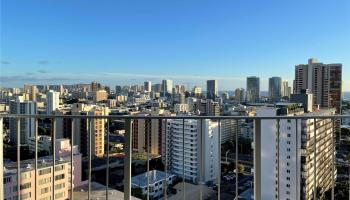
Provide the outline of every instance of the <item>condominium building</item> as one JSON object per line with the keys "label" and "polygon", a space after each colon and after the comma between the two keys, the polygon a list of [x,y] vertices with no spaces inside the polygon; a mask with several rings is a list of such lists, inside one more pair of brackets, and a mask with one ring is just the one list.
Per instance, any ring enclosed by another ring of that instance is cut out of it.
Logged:
{"label": "condominium building", "polygon": [[[141,153],[146,153],[147,151],[147,145],[148,143],[149,153],[155,155],[162,155],[162,148],[163,134],[165,126],[165,121],[160,119],[136,119],[132,121],[132,129],[133,141],[132,145],[133,147],[133,151]],[[137,114],[140,116],[148,116],[157,115],[155,116],[164,115],[169,115],[169,113],[162,113],[155,111],[149,114]]]}
{"label": "condominium building", "polygon": [[99,102],[105,100],[107,100],[108,96],[107,92],[105,91],[107,90],[96,90],[98,91],[93,91],[91,92],[92,100],[95,102]]}
{"label": "condominium building", "polygon": [[246,101],[250,103],[256,103],[260,101],[260,78],[255,76],[250,76],[252,77],[247,77],[247,81],[246,96]]}
{"label": "condominium building", "polygon": [[304,109],[301,104],[291,103],[279,103],[274,107],[262,107],[257,109],[257,116],[262,117],[287,116],[308,116],[312,119],[299,119],[298,121],[289,119],[279,119],[279,125],[277,120],[261,120],[261,125],[255,129],[260,130],[261,138],[261,184],[255,187],[261,187],[261,199],[315,199],[314,194],[316,194],[317,198],[323,196],[325,192],[331,189],[332,183],[336,178],[336,170],[332,171],[334,164],[333,160],[335,152],[332,130],[332,119],[317,119],[315,126],[312,116],[320,115],[329,116],[334,114],[336,110],[321,110],[311,113],[304,113]]}
{"label": "condominium building", "polygon": [[[69,199],[71,192],[71,184],[70,180],[73,179],[73,188],[79,186],[81,183],[81,156],[75,148],[73,155],[73,169],[71,169],[71,163],[70,152],[72,147],[59,144],[62,142],[70,144],[69,139],[68,142],[64,141],[58,141],[56,144],[58,153],[59,152],[69,151],[69,156],[66,154],[57,154],[54,169],[53,166],[53,161],[52,157],[42,157],[38,159],[37,172],[35,168],[35,163],[34,159],[21,161],[20,168],[20,199],[32,200]],[[4,200],[10,200],[19,199],[17,191],[17,163],[11,162],[6,164],[3,171],[4,173],[3,179],[4,187]],[[71,177],[71,170],[73,170],[73,177]]]}
{"label": "condominium building", "polygon": [[194,88],[192,90],[193,95],[192,96],[197,98],[201,98],[202,96],[202,88],[197,86],[194,86]]}
{"label": "condominium building", "polygon": [[[24,100],[23,96],[18,96],[16,100],[12,100],[10,103],[10,114],[37,114],[37,107],[36,102]],[[36,127],[35,119],[31,118],[22,118],[24,119],[20,119],[20,143],[23,144],[27,144],[28,142],[28,138],[33,137],[34,137],[35,133]],[[17,144],[17,136],[18,128],[17,119],[12,118],[9,120],[10,132],[10,138],[13,143]]]}
{"label": "condominium building", "polygon": [[281,92],[281,97],[283,98],[287,97],[290,98],[291,92],[291,87],[289,87],[289,85],[288,81],[282,81]]}
{"label": "condominium building", "polygon": [[220,114],[220,107],[219,103],[214,101],[210,99],[205,100],[199,99],[196,102],[196,110],[200,112],[200,115],[213,116],[219,116]]}
{"label": "condominium building", "polygon": [[167,120],[166,139],[163,147],[167,157],[163,153],[163,161],[167,163],[169,173],[171,173],[184,178],[188,181],[196,183],[213,182],[217,181],[219,162],[218,157],[219,136],[218,131],[218,122],[210,120],[194,120],[190,119],[186,120],[178,119]]}
{"label": "condominium building", "polygon": [[216,80],[207,80],[207,99],[215,100],[218,95],[218,81]]}
{"label": "condominium building", "polygon": [[36,96],[37,97],[38,90],[36,86],[37,85],[24,85],[24,93],[26,93],[30,94],[29,99],[31,101],[35,101],[37,100]]}
{"label": "condominium building", "polygon": [[171,80],[162,80],[161,90],[163,94],[162,96],[165,96],[165,94],[171,94],[172,92],[173,85],[173,81]]}
{"label": "condominium building", "polygon": [[299,94],[302,89],[308,89],[309,92],[313,94],[313,98],[314,104],[317,104],[325,108],[336,108],[337,114],[340,114],[341,108],[342,82],[342,64],[337,63],[335,64],[326,64],[319,62],[315,59],[309,59],[307,64],[301,64],[295,66],[294,94]]}
{"label": "condominium building", "polygon": [[269,95],[269,100],[272,102],[277,102],[281,100],[281,89],[282,79],[279,77],[273,77],[269,78],[269,91],[268,89]]}
{"label": "condominium building", "polygon": [[235,91],[235,100],[239,103],[243,103],[245,100],[245,90],[242,88],[237,88]]}
{"label": "condominium building", "polygon": [[[74,139],[74,145],[79,145],[81,152],[84,156],[88,155],[89,150],[89,146],[90,136],[91,134],[92,145],[91,143],[92,155],[100,157],[104,155],[104,141],[105,123],[105,119],[98,119],[94,118],[89,120],[85,118],[83,119],[73,119],[74,125],[73,131]],[[71,115],[92,115],[97,116],[106,115],[106,108],[94,105],[90,105],[78,103],[74,104],[73,103]]]}
{"label": "condominium building", "polygon": [[50,114],[58,108],[59,108],[59,97],[60,93],[58,92],[52,91],[54,90],[49,90],[47,93],[46,109],[46,113],[49,114]]}
{"label": "condominium building", "polygon": [[148,81],[144,82],[144,91],[147,92],[151,92],[152,90],[152,85],[151,81]]}

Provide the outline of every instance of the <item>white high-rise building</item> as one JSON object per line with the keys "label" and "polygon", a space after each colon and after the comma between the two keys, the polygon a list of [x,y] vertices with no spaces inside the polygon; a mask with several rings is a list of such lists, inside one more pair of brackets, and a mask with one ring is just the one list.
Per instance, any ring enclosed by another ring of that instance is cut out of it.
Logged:
{"label": "white high-rise building", "polygon": [[144,91],[147,92],[151,92],[152,91],[151,87],[152,89],[152,85],[151,81],[145,81],[144,84]]}
{"label": "white high-rise building", "polygon": [[[21,96],[20,96],[16,98],[18,99],[10,102],[10,114],[37,114],[37,103],[32,101],[27,101]],[[34,136],[36,131],[35,120],[34,118],[26,118],[20,120],[20,143],[22,144],[26,144],[28,143],[28,139]],[[15,118],[11,118],[9,122],[10,130],[10,137],[11,141],[17,144],[17,121]]]}
{"label": "white high-rise building", "polygon": [[184,174],[186,180],[196,183],[204,183],[210,181],[216,182],[217,180],[219,163],[218,156],[219,137],[218,132],[218,123],[208,119],[202,121],[189,119],[190,120],[184,120],[185,124],[184,133],[183,130],[183,119],[172,119],[167,121],[166,138],[167,144],[162,146],[167,149],[166,150],[168,160],[167,160],[169,171],[174,174],[180,177],[183,177],[183,165],[184,167]]}
{"label": "white high-rise building", "polygon": [[60,93],[58,92],[56,92],[52,90],[51,90],[47,92],[47,99],[46,110],[47,114],[50,114],[58,108],[59,108],[59,97]]}
{"label": "white high-rise building", "polygon": [[162,82],[162,86],[161,90],[164,94],[166,93],[171,94],[172,92],[173,85],[173,81],[171,80],[163,80]]}
{"label": "white high-rise building", "polygon": [[[332,131],[332,119],[318,119],[316,123],[316,139],[314,134],[315,128],[312,116],[321,115],[334,115],[336,109],[330,110],[322,110],[312,113],[305,113],[301,104],[291,103],[279,103],[274,107],[263,107],[257,109],[257,116],[262,117],[287,116],[308,116],[312,119],[299,119],[298,121],[289,119],[280,119],[278,124],[277,120],[261,120],[261,125],[255,130],[260,130],[261,140],[261,183],[256,186],[260,187],[261,195],[260,199],[288,199],[292,200],[307,199],[313,199],[315,192],[318,198],[327,191],[331,189],[332,181],[336,179],[336,170],[332,171],[334,164],[333,160],[335,152]],[[314,145],[316,140],[316,160],[315,157],[315,147]]]}
{"label": "white high-rise building", "polygon": [[282,97],[287,97],[289,98],[291,94],[291,87],[289,87],[288,81],[282,81],[281,94]]}

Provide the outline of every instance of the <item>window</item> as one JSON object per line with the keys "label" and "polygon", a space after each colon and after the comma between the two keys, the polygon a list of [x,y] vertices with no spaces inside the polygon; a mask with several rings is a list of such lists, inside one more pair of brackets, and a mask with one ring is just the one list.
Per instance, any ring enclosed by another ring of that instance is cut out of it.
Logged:
{"label": "window", "polygon": [[55,169],[55,171],[59,171],[64,169],[64,165],[59,165],[61,166],[56,166]]}
{"label": "window", "polygon": [[61,189],[65,187],[65,183],[63,183],[55,185],[55,190],[57,190]]}
{"label": "window", "polygon": [[31,198],[31,192],[27,193],[22,195],[21,193],[20,199],[24,199],[22,200],[27,199]]}
{"label": "window", "polygon": [[39,181],[39,185],[43,185],[44,184],[52,182],[51,181],[51,177],[47,177],[49,178],[40,179]]}
{"label": "window", "polygon": [[21,173],[21,180],[22,180],[26,179],[31,178],[31,174],[29,173]]}
{"label": "window", "polygon": [[66,192],[61,192],[56,194],[55,195],[55,199],[58,199],[64,197],[65,193]]}
{"label": "window", "polygon": [[51,168],[49,168],[45,169],[39,170],[39,175],[43,175],[51,173]]}
{"label": "window", "polygon": [[3,180],[3,184],[7,184],[7,183],[11,182],[11,177],[5,177]]}
{"label": "window", "polygon": [[64,179],[64,174],[60,174],[60,175],[55,176],[55,181]]}
{"label": "window", "polygon": [[27,189],[31,187],[31,183],[29,183],[31,182],[20,185],[20,190],[22,190]]}
{"label": "window", "polygon": [[41,190],[41,194],[44,194],[49,192],[50,191],[49,187],[45,187],[47,188],[42,188]]}

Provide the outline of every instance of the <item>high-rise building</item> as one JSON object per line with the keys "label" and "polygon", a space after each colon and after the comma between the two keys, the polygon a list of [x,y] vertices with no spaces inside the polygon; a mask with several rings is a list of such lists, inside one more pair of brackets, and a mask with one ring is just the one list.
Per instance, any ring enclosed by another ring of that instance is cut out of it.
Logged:
{"label": "high-rise building", "polygon": [[216,97],[218,97],[218,81],[216,80],[207,80],[207,99],[211,99],[215,101]]}
{"label": "high-rise building", "polygon": [[203,97],[202,96],[202,91],[201,87],[195,86],[193,89],[193,91],[194,97],[199,98]]}
{"label": "high-rise building", "polygon": [[60,85],[59,88],[60,95],[63,95],[64,93],[64,86],[62,85]]}
{"label": "high-rise building", "polygon": [[147,92],[151,92],[152,90],[152,85],[151,81],[148,81],[144,82],[144,91]]}
{"label": "high-rise building", "polygon": [[107,100],[108,96],[107,92],[105,91],[107,90],[99,90],[91,92],[91,95],[94,102],[99,102],[105,100]]}
{"label": "high-rise building", "polygon": [[[219,138],[218,131],[218,123],[207,119],[202,121],[198,120],[184,120],[184,125],[182,119],[173,119],[167,120],[166,137],[167,145],[163,145],[167,153],[167,160],[166,161],[164,155],[163,160],[168,162],[168,172],[176,175],[180,177],[184,177],[188,181],[195,183],[204,183],[210,181],[217,182],[218,170],[219,165],[218,154]],[[183,170],[183,165],[185,162],[185,167]],[[185,128],[183,133],[183,124]],[[185,150],[185,156],[184,153],[184,148]]]}
{"label": "high-rise building", "polygon": [[314,192],[319,197],[331,189],[332,183],[336,178],[336,170],[332,171],[334,164],[334,157],[335,151],[332,130],[332,119],[317,119],[315,126],[313,116],[329,116],[335,114],[335,109],[320,110],[312,113],[304,113],[304,109],[301,104],[289,103],[279,103],[274,107],[262,107],[257,109],[257,116],[262,117],[289,116],[305,116],[312,119],[299,119],[298,121],[290,119],[280,119],[278,124],[277,120],[261,120],[260,127],[256,128],[257,134],[264,135],[261,138],[261,184],[254,186],[259,187],[262,195],[260,199],[315,199]]}
{"label": "high-rise building", "polygon": [[[92,145],[91,147],[93,156],[102,157],[104,154],[104,144],[105,122],[103,119],[93,118],[89,120],[86,118],[82,119],[73,119],[75,125],[73,130],[74,140],[74,145],[79,145],[81,152],[84,156],[88,155],[89,149],[89,140],[92,139]],[[97,116],[102,115],[106,115],[106,111],[105,108],[93,105],[88,105],[80,103],[72,104],[72,115],[92,115]],[[91,131],[91,139],[89,137]]]}
{"label": "high-rise building", "polygon": [[160,93],[162,90],[162,84],[157,83],[159,84],[154,84],[152,87],[152,91],[158,93]]}
{"label": "high-rise building", "polygon": [[279,77],[272,77],[270,78],[269,79],[269,100],[272,102],[279,102],[281,99],[281,89],[282,79]]}
{"label": "high-rise building", "polygon": [[245,90],[242,88],[237,88],[235,91],[235,100],[239,103],[243,103],[245,99]]}
{"label": "high-rise building", "polygon": [[289,85],[288,81],[282,81],[281,93],[281,97],[284,98],[290,98],[291,92],[291,87],[289,87]]}
{"label": "high-rise building", "polygon": [[176,84],[174,93],[177,94],[184,94],[186,90],[185,85],[177,85]]}
{"label": "high-rise building", "polygon": [[30,96],[29,100],[31,101],[35,101],[37,100],[37,96],[38,90],[36,86],[37,85],[25,85],[24,87],[25,93],[29,93],[30,95]]}
{"label": "high-rise building", "polygon": [[59,97],[60,93],[58,92],[52,91],[54,90],[49,90],[47,93],[46,109],[46,113],[49,114],[50,114],[58,108],[59,108]]}
{"label": "high-rise building", "polygon": [[122,92],[122,87],[121,86],[117,86],[116,85],[115,90],[116,95],[120,95]]}
{"label": "high-rise building", "polygon": [[95,82],[91,82],[90,87],[90,91],[96,91],[102,89],[102,87],[100,83]]}
{"label": "high-rise building", "polygon": [[171,94],[172,92],[173,85],[173,81],[171,80],[162,80],[162,87],[161,91],[162,91],[164,97],[166,94]]}
{"label": "high-rise building", "polygon": [[250,76],[252,77],[247,77],[246,101],[250,103],[256,103],[260,101],[260,78],[255,76]]}
{"label": "high-rise building", "polygon": [[295,66],[294,94],[299,94],[302,89],[308,89],[309,92],[313,94],[314,104],[317,104],[325,108],[336,108],[338,115],[341,110],[342,78],[342,64],[326,64],[319,62],[315,59],[309,59],[307,64],[302,64]]}
{"label": "high-rise building", "polygon": [[220,114],[220,107],[219,103],[214,101],[210,99],[202,100],[204,99],[197,99],[196,103],[195,101],[195,106],[194,110],[197,112],[199,111],[200,112],[196,114],[199,114],[205,116],[219,116]]}
{"label": "high-rise building", "polygon": [[[16,100],[12,100],[10,103],[10,114],[37,114],[37,103],[32,101],[26,101],[22,96],[18,96]],[[27,144],[29,138],[34,136],[35,135],[36,127],[35,119],[33,118],[22,118],[24,119],[20,119],[20,143],[23,144]],[[14,117],[9,120],[10,132],[10,137],[11,141],[17,144],[17,134],[18,130],[17,125],[17,121]]]}

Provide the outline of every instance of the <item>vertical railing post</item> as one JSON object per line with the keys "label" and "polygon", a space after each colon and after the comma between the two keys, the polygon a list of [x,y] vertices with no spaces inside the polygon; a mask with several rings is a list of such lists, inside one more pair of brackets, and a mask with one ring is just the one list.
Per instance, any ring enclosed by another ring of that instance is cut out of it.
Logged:
{"label": "vertical railing post", "polygon": [[261,119],[255,119],[254,122],[254,200],[261,200]]}
{"label": "vertical railing post", "polygon": [[218,165],[219,163],[218,174],[218,200],[222,199],[221,198],[221,121],[219,118],[218,123],[218,156],[219,160]]}
{"label": "vertical railing post", "polygon": [[19,117],[17,120],[17,194],[18,198],[16,199],[20,200],[21,199],[20,192],[21,177],[20,164],[20,149],[21,143],[20,145],[21,139],[21,129],[20,131],[21,127],[20,124],[21,122]]}
{"label": "vertical railing post", "polygon": [[106,176],[106,200],[108,200],[109,194],[109,170],[110,158],[109,151],[110,137],[110,133],[109,129],[110,125],[110,120],[108,117],[107,122],[107,146],[106,144],[107,148],[107,159]]}
{"label": "vertical railing post", "polygon": [[315,117],[314,119],[314,158],[313,162],[314,166],[313,164],[314,169],[313,173],[314,175],[313,179],[314,185],[314,190],[313,192],[314,198],[312,199],[316,200],[317,198],[317,182],[316,178],[317,174],[316,169],[317,171],[316,164],[317,156],[316,151],[317,149],[316,144],[317,140],[316,136],[317,132],[316,134],[317,122]]}
{"label": "vertical railing post", "polygon": [[[200,183],[200,195],[199,193],[200,197],[200,200],[204,199],[203,198],[203,180],[204,180],[202,176],[203,174],[204,164],[203,160],[204,162],[204,157],[205,157],[203,149],[203,136],[204,138],[203,131],[203,119],[200,119],[200,137],[199,135],[200,141],[199,140],[200,144],[200,148],[199,146],[200,152],[200,157],[201,155],[200,159],[201,163],[199,167],[200,167],[199,179]],[[198,130],[198,127],[197,128]]]}
{"label": "vertical railing post", "polygon": [[52,170],[52,199],[55,199],[55,172],[56,158],[56,154],[55,156],[56,150],[56,118],[52,118],[52,152],[53,150],[52,155],[53,153]]}
{"label": "vertical railing post", "polygon": [[[147,154],[146,152],[147,161],[146,166],[147,164],[147,200],[151,199],[150,198],[149,194],[150,192],[150,186],[149,188],[150,182],[150,167],[149,158],[150,160],[149,153],[150,137],[148,129],[145,129],[146,135],[146,139],[147,143],[146,146]],[[152,122],[151,120],[145,119],[145,123],[147,124]]]}
{"label": "vertical railing post", "polygon": [[73,189],[74,191],[74,172],[73,174],[74,166],[74,154],[73,150],[74,144],[74,131],[75,121],[72,117],[71,120],[71,164],[70,162],[71,170],[70,174],[71,178],[70,188],[71,190],[71,200],[75,199],[74,198],[74,194],[72,193],[74,193]]}
{"label": "vertical railing post", "polygon": [[35,153],[34,151],[35,155],[35,195],[34,195],[36,200],[37,199],[38,199],[37,189],[38,181],[38,176],[37,178],[38,170],[38,120],[39,119],[35,118]]}
{"label": "vertical railing post", "polygon": [[235,141],[236,139],[235,144],[235,163],[236,173],[235,188],[236,198],[237,200],[239,195],[238,186],[238,180],[239,176],[238,169],[238,161],[239,157],[238,154],[239,154],[238,150],[239,152],[238,143],[239,145],[238,140],[238,127],[239,121],[237,118],[236,122],[236,126]]}
{"label": "vertical railing post", "polygon": [[[3,138],[2,140],[3,136],[3,119],[4,118],[0,117],[0,169],[4,169],[3,160],[2,158],[4,157],[3,152]],[[2,180],[3,180],[3,176],[4,174],[3,170],[1,170],[0,175],[0,199],[4,199],[4,184]]]}
{"label": "vertical railing post", "polygon": [[[334,156],[335,152],[335,148],[334,144],[335,145],[334,141],[335,139],[334,135],[335,129],[335,120],[333,117],[332,122],[332,149],[331,154],[332,152],[332,174],[331,176],[332,182],[331,199],[332,200],[334,200],[334,174],[335,168],[334,170],[335,160]],[[350,199],[350,195],[349,193],[349,197]],[[350,190],[349,191],[350,193]]]}
{"label": "vertical railing post", "polygon": [[[299,169],[298,170],[299,166],[298,164],[299,160],[299,156],[298,152],[299,152],[298,144],[299,146],[298,141],[298,119],[295,119],[296,127],[295,125],[296,135],[296,144],[295,144],[296,146],[295,151],[296,155],[294,156],[296,156],[295,160],[296,164],[296,174],[295,172],[296,176],[296,200],[298,200],[300,197],[299,193],[299,189],[298,188],[300,187],[299,178],[300,174],[299,176],[298,171],[301,173]],[[301,135],[300,136],[301,138]]]}
{"label": "vertical railing post", "polygon": [[[165,153],[165,166],[164,171],[165,169],[165,176],[164,189],[165,193],[164,196],[165,198],[163,199],[167,200],[167,192],[168,188],[167,177],[168,176],[167,173],[168,164],[167,166],[168,158],[168,149],[167,151],[168,147],[168,141],[167,143],[168,138],[167,131],[168,133],[167,126],[167,119],[164,120],[165,121],[165,128],[164,135],[165,139],[164,137],[165,145],[164,143],[165,147],[164,149]],[[163,120],[161,120],[160,121],[162,124],[163,122]],[[160,126],[163,127],[163,126],[164,125]]]}
{"label": "vertical railing post", "polygon": [[[91,163],[92,157],[92,132],[93,128],[92,128],[94,124],[93,123],[93,118],[91,117],[92,118],[87,118],[88,120],[88,127],[89,125],[88,132],[89,136],[88,153],[88,200],[92,199],[91,198],[91,181],[92,161]],[[95,147],[94,150],[95,152]]]}
{"label": "vertical railing post", "polygon": [[131,119],[127,118],[126,120],[125,118],[125,145],[124,149],[125,153],[124,164],[124,200],[129,200],[131,196],[131,174],[132,154],[132,124]]}
{"label": "vertical railing post", "polygon": [[279,200],[280,197],[280,119],[277,119],[277,147],[276,152],[277,150],[277,194]]}
{"label": "vertical railing post", "polygon": [[183,133],[183,161],[182,159],[183,163],[182,163],[183,165],[183,198],[184,200],[186,199],[185,190],[185,119],[182,120],[183,124],[183,131],[182,129]]}

